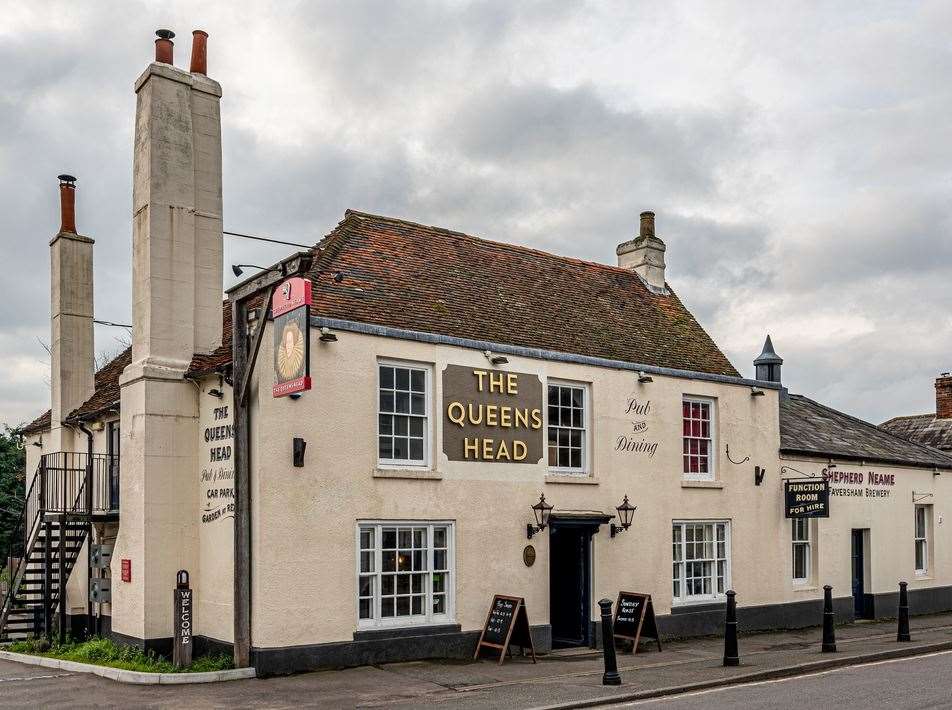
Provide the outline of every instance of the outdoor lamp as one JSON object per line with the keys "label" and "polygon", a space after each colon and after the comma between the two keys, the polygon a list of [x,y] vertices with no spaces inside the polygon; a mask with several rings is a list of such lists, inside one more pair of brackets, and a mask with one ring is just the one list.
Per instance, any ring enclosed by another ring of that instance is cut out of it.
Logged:
{"label": "outdoor lamp", "polygon": [[536,523],[535,527],[532,523],[527,524],[527,539],[532,539],[535,533],[540,532],[547,526],[553,506],[549,504],[545,501],[544,494],[540,494],[540,501],[531,507],[535,517]]}
{"label": "outdoor lamp", "polygon": [[622,504],[616,508],[621,525],[617,527],[615,523],[611,523],[610,532],[610,536],[613,538],[618,534],[629,529],[632,521],[633,515],[637,507],[631,505],[627,495],[625,495]]}

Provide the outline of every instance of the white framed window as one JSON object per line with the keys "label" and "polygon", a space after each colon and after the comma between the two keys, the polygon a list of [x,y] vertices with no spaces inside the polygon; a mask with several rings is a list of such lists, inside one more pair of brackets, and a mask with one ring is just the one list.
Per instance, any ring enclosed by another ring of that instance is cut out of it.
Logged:
{"label": "white framed window", "polygon": [[811,521],[807,518],[795,518],[791,520],[792,526],[792,579],[795,584],[806,584],[812,579],[812,559],[813,555],[811,531]]}
{"label": "white framed window", "polygon": [[672,530],[673,550],[673,604],[721,600],[725,594],[730,585],[730,523],[726,521],[674,521]]}
{"label": "white framed window", "polygon": [[914,533],[915,555],[915,574],[920,576],[928,574],[929,566],[929,543],[931,520],[931,505],[915,505],[915,529]]}
{"label": "white framed window", "polygon": [[453,619],[455,606],[454,527],[451,522],[360,522],[357,529],[357,611],[358,627],[367,628],[447,623]]}
{"label": "white framed window", "polygon": [[396,362],[380,361],[377,368],[378,380],[378,405],[377,440],[379,465],[386,467],[425,467],[429,465],[431,433],[431,370],[430,366]]}
{"label": "white framed window", "polygon": [[715,429],[714,422],[715,402],[711,399],[689,397],[685,396],[682,402],[683,474],[685,479],[696,480],[715,480]]}
{"label": "white framed window", "polygon": [[562,382],[550,380],[548,384],[547,409],[547,444],[548,466],[551,471],[570,473],[586,473],[588,469],[589,447],[588,437],[589,431],[589,388],[587,384],[581,383]]}

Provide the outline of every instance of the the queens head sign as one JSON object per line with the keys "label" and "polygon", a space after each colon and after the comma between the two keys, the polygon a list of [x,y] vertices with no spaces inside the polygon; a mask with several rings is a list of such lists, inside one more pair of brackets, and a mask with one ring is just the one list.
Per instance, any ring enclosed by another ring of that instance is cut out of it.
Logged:
{"label": "the queens head sign", "polygon": [[444,452],[450,461],[519,463],[538,463],[543,454],[542,382],[537,375],[501,371],[490,369],[448,365],[443,373],[443,436]]}
{"label": "the queens head sign", "polygon": [[296,277],[287,280],[278,286],[272,298],[271,308],[274,321],[274,375],[273,396],[278,397],[311,389],[311,381],[309,369],[309,320],[311,299],[311,282],[307,279]]}

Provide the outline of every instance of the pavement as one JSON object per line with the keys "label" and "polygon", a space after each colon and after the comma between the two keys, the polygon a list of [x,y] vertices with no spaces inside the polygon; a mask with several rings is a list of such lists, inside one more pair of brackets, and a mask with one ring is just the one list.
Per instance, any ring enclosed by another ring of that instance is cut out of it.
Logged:
{"label": "pavement", "polygon": [[952,649],[952,614],[912,618],[912,642],[897,644],[895,622],[853,624],[836,628],[838,653],[820,653],[820,628],[741,636],[740,645],[741,666],[729,668],[722,667],[723,641],[717,638],[696,639],[667,643],[661,653],[646,643],[637,655],[619,653],[618,664],[623,686],[601,686],[602,655],[586,650],[554,653],[542,656],[536,664],[517,655],[500,666],[494,660],[414,662],[202,685],[145,687],[118,683],[96,676],[0,660],[0,708],[102,708],[123,707],[254,708],[460,708],[478,710],[504,708],[537,708],[560,709],[601,706],[645,700],[652,697],[696,692],[719,685],[757,682],[787,676],[829,671],[840,666],[879,661],[899,655],[925,654]]}

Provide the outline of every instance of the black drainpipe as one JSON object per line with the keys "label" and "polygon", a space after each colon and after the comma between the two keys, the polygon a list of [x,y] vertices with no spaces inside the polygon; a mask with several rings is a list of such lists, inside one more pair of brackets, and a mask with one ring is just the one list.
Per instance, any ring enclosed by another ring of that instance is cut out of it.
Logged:
{"label": "black drainpipe", "polygon": [[[81,422],[77,422],[77,428],[87,436],[87,460],[84,486],[85,494],[86,509],[87,571],[87,621],[86,635],[89,639],[93,634],[93,603],[90,598],[89,589],[93,573],[91,563],[92,529],[92,510],[93,492],[92,488],[93,444],[93,433]],[[62,603],[65,604],[65,585],[62,595]]]}

